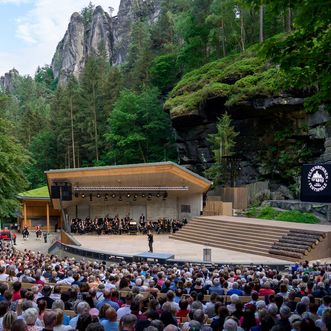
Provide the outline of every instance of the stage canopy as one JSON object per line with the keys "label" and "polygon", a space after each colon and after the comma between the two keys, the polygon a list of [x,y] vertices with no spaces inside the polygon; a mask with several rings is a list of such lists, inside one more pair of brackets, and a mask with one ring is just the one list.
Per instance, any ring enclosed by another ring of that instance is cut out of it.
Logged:
{"label": "stage canopy", "polygon": [[[116,208],[126,207],[126,212],[130,212],[127,206],[131,206],[131,215],[133,209],[135,214],[141,211],[148,213],[152,217],[161,217],[162,210],[169,213],[171,209],[176,209],[175,212],[171,212],[172,216],[180,217],[183,209],[189,216],[197,216],[202,210],[202,196],[209,189],[211,182],[187,169],[172,162],[153,163],[97,167],[54,170],[46,171],[47,181],[53,206],[57,209],[68,209],[71,218],[79,213],[79,209],[83,210],[91,216],[105,217],[106,209],[113,208],[114,213]],[[85,208],[86,204],[90,206],[89,211]],[[74,206],[77,212],[72,211]]]}

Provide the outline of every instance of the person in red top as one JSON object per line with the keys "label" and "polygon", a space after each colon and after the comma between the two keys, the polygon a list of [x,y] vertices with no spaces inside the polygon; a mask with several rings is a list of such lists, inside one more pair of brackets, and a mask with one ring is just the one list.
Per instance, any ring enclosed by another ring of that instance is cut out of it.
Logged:
{"label": "person in red top", "polygon": [[259,291],[259,296],[266,296],[275,295],[275,291],[269,287],[271,286],[269,281],[266,281],[262,288]]}
{"label": "person in red top", "polygon": [[17,281],[18,282],[14,282],[12,286],[13,286],[13,288],[12,301],[16,301],[20,299],[21,299],[21,282]]}
{"label": "person in red top", "polygon": [[189,313],[188,306],[188,301],[186,300],[180,300],[179,303],[179,308],[181,308],[177,311],[176,316],[177,317],[181,318],[183,317],[187,317],[188,313]]}

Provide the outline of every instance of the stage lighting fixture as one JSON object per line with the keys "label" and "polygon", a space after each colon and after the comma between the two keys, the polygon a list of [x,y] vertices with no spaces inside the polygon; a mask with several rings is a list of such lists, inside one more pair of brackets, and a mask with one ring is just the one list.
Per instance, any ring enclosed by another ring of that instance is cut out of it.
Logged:
{"label": "stage lighting fixture", "polygon": [[121,195],[120,195],[118,200],[121,201],[122,201],[122,199]]}
{"label": "stage lighting fixture", "polygon": [[149,193],[147,199],[149,202],[151,200],[152,196],[153,195]]}
{"label": "stage lighting fixture", "polygon": [[90,201],[94,200],[93,199],[92,197],[93,197],[91,193],[89,196]]}
{"label": "stage lighting fixture", "polygon": [[101,194],[99,192],[97,195],[97,198],[101,198]]}
{"label": "stage lighting fixture", "polygon": [[77,199],[79,195],[78,192],[75,192],[75,196]]}
{"label": "stage lighting fixture", "polygon": [[156,196],[158,199],[160,197],[160,193],[157,193]]}
{"label": "stage lighting fixture", "polygon": [[83,192],[81,195],[82,198],[85,198],[85,194]]}
{"label": "stage lighting fixture", "polygon": [[127,198],[130,198],[131,194],[129,193],[127,193]]}
{"label": "stage lighting fixture", "polygon": [[146,196],[143,192],[141,196],[143,197],[141,198],[145,198],[145,196]]}
{"label": "stage lighting fixture", "polygon": [[107,201],[108,201],[108,194],[105,194],[104,200]]}
{"label": "stage lighting fixture", "polygon": [[134,199],[137,199],[138,195],[136,194],[134,194]]}
{"label": "stage lighting fixture", "polygon": [[116,194],[114,193],[110,196],[113,198],[117,197],[116,196]]}

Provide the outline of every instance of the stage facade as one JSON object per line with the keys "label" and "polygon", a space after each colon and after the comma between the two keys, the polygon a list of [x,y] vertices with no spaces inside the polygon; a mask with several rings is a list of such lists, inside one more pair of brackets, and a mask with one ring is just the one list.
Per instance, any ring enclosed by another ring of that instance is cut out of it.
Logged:
{"label": "stage facade", "polygon": [[153,163],[113,166],[52,170],[46,172],[48,187],[51,194],[51,200],[54,208],[61,211],[68,230],[71,219],[76,218],[100,218],[117,216],[120,218],[129,217],[137,222],[142,214],[146,220],[154,221],[162,218],[173,219],[190,219],[201,214],[203,209],[203,196],[208,190],[211,185],[210,181],[172,162]]}

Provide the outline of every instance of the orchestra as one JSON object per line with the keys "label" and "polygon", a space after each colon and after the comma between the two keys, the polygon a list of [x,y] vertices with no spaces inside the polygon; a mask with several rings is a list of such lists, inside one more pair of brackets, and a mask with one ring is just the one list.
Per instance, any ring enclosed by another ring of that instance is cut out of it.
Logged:
{"label": "orchestra", "polygon": [[99,235],[104,234],[147,234],[149,230],[150,230],[158,234],[163,233],[174,233],[187,223],[187,220],[184,218],[181,220],[161,218],[155,221],[147,220],[143,214],[142,214],[137,222],[128,216],[121,218],[117,215],[113,217],[98,218],[98,217],[93,218],[87,217],[85,219],[75,218],[71,219],[71,233],[85,234],[88,233],[95,233]]}

